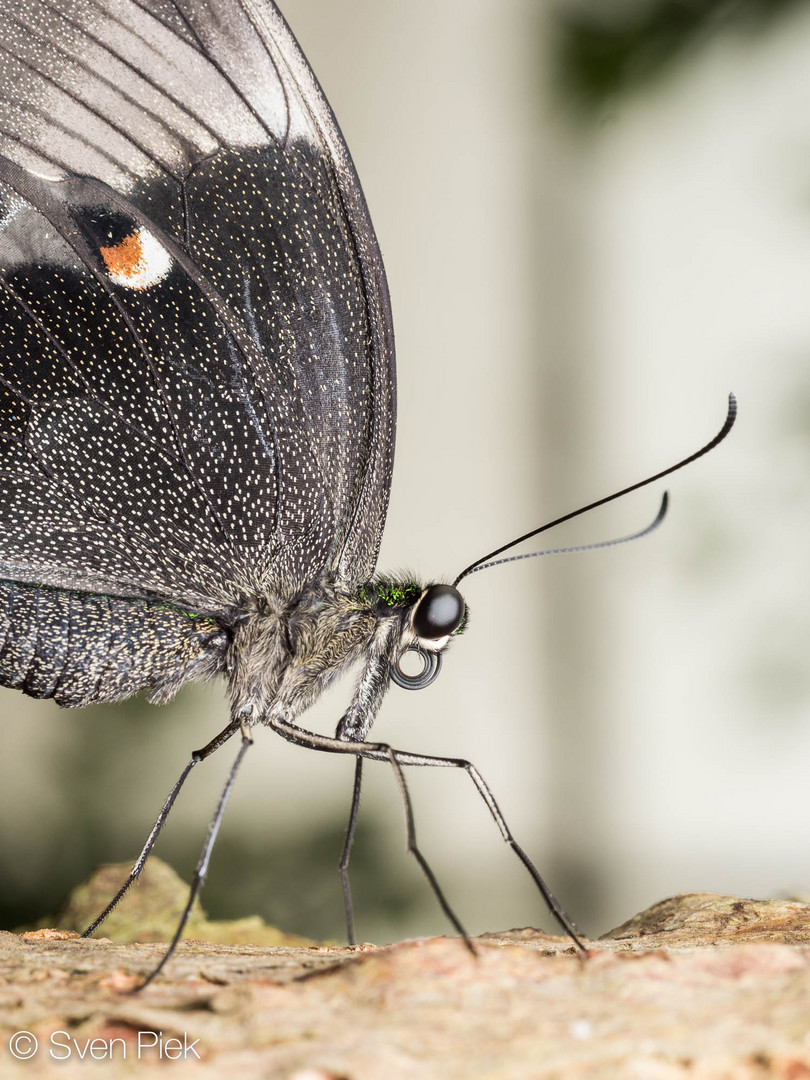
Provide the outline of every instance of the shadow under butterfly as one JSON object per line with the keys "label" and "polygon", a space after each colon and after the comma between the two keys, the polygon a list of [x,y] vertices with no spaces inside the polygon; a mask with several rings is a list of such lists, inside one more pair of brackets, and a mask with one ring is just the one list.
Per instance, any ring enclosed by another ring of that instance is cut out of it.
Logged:
{"label": "shadow under butterfly", "polygon": [[[152,979],[172,953],[200,887],[234,779],[259,724],[308,749],[355,755],[357,764],[342,870],[350,942],[354,941],[348,873],[365,758],[389,763],[399,780],[408,826],[408,844],[451,922],[472,948],[417,846],[404,766],[464,768],[565,932],[581,947],[574,927],[508,829],[489,788],[471,762],[396,750],[367,738],[390,681],[414,690],[428,685],[439,673],[443,652],[467,621],[459,583],[532,535],[652,482],[706,453],[729,432],[737,409],[732,396],[724,427],[709,444],[669,469],[525,534],[472,563],[450,583],[423,584],[373,576],[390,488],[395,430],[395,372],[391,316],[383,266],[357,176],[330,108],[281,15],[269,0],[4,0],[0,6],[0,589],[3,630],[0,683],[71,708],[148,691],[151,702],[166,702],[187,680],[225,677],[232,717],[220,734],[193,754],[163,807],[126,884],[86,933],[94,931],[139,873],[191,768],[238,734],[241,743],[210,827],[181,925]],[[356,665],[360,677],[333,739],[305,730],[297,719],[336,677]],[[406,653],[416,652],[423,668],[414,676],[401,667]]]}

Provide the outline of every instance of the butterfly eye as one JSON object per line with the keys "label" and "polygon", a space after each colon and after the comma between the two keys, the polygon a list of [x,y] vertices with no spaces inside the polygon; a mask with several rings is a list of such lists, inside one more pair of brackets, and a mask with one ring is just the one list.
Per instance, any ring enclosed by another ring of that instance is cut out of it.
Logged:
{"label": "butterfly eye", "polygon": [[428,588],[415,607],[412,619],[413,629],[419,638],[432,640],[450,635],[458,629],[464,618],[466,606],[461,594],[451,585],[436,585]]}

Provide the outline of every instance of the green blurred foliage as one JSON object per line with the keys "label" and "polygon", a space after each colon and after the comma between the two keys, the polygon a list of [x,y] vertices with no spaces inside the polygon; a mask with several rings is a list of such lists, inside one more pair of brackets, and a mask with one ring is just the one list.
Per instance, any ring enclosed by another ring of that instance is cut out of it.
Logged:
{"label": "green blurred foliage", "polygon": [[[254,913],[288,933],[294,933],[320,940],[346,941],[346,930],[342,889],[338,872],[338,863],[344,843],[345,821],[333,822],[323,821],[303,837],[289,838],[274,832],[269,822],[267,839],[231,837],[216,849],[203,899],[206,911],[220,919],[237,919]],[[350,872],[357,941],[373,940],[378,945],[397,938],[396,927],[406,923],[413,913],[427,909],[426,922],[443,931],[445,923],[425,883],[405,855],[400,835],[391,836],[389,826],[360,818],[351,859]]]}
{"label": "green blurred foliage", "polygon": [[706,38],[727,31],[759,33],[807,0],[627,0],[611,3],[600,0],[564,0],[556,8],[552,19],[554,78],[562,99],[589,120],[607,103],[619,95],[636,91],[649,80],[670,70]]}
{"label": "green blurred foliage", "polygon": [[[64,712],[54,707],[49,721],[54,725],[54,740],[41,771],[60,798],[60,829],[43,848],[40,842],[34,852],[19,845],[29,813],[34,816],[42,811],[37,801],[37,785],[31,785],[31,804],[6,807],[6,824],[0,832],[0,930],[30,924],[58,908],[75,885],[86,878],[101,863],[118,861],[127,853],[136,856],[152,823],[145,819],[135,834],[126,813],[122,812],[123,779],[136,777],[148,768],[161,731],[176,712],[176,703],[159,710],[145,705],[141,695],[114,705],[91,706],[77,712]],[[62,739],[61,725],[72,724],[79,730],[76,738]]]}

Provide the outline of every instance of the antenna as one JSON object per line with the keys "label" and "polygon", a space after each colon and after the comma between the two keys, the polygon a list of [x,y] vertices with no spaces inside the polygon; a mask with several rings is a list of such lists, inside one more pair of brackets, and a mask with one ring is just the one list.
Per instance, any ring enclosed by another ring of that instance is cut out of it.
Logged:
{"label": "antenna", "polygon": [[591,503],[524,534],[476,560],[461,572],[453,582],[454,588],[467,576],[506,551],[530,538],[598,507],[622,497],[638,489],[656,481],[693,462],[715,448],[729,433],[735,421],[737,413],[737,402],[734,394],[730,392],[726,418],[722,427],[715,437],[697,451],[675,464],[647,478]]}

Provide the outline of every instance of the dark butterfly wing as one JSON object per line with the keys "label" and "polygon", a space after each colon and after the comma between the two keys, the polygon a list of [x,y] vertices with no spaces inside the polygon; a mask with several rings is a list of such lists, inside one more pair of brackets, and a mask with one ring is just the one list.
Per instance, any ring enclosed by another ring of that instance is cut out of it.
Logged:
{"label": "dark butterfly wing", "polygon": [[394,360],[389,306],[380,256],[352,164],[330,110],[282,18],[267,0],[137,0],[31,0],[1,5],[0,33],[0,578],[118,597],[158,597],[195,610],[215,612],[266,590],[292,595],[323,570],[350,584],[371,575],[387,506],[394,437]]}
{"label": "dark butterfly wing", "polygon": [[267,592],[293,597],[307,581],[325,572],[350,585],[373,571],[387,505],[394,437],[394,358],[388,297],[379,253],[353,166],[324,97],[278,11],[266,0],[29,0],[23,5],[6,0],[0,4],[0,594],[0,683],[67,705],[124,697],[146,686],[157,699],[168,696],[184,679],[219,669],[227,642],[213,615]]}

